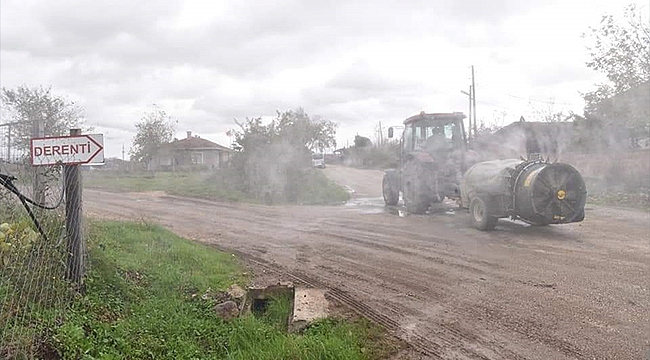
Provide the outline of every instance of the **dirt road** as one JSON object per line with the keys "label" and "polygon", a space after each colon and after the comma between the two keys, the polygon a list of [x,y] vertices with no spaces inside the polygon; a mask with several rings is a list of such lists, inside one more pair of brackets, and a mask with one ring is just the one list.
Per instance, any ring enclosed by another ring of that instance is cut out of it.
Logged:
{"label": "dirt road", "polygon": [[380,196],[381,172],[332,167],[325,170],[330,177],[358,191],[349,205],[335,207],[297,206],[278,207],[238,204],[226,204],[154,194],[111,193],[85,189],[85,207],[91,216],[154,220],[182,235],[250,255],[263,266],[281,268],[295,278],[331,288],[334,295],[383,324],[431,358],[440,359],[643,359],[650,348],[650,218],[647,213],[601,208],[588,208],[584,223],[537,228],[502,220],[494,232],[480,232],[467,227],[466,213],[443,210],[431,215],[409,216],[383,207]]}

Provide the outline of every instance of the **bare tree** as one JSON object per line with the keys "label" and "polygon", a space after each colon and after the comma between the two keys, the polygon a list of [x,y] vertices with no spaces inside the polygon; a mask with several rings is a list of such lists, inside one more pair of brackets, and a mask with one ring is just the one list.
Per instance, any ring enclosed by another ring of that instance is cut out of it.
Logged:
{"label": "bare tree", "polygon": [[29,150],[29,140],[33,136],[35,123],[41,126],[44,136],[57,136],[69,134],[69,129],[81,126],[84,122],[83,109],[74,103],[63,98],[53,95],[50,88],[39,87],[31,88],[23,85],[13,89],[3,88],[1,98],[4,112],[14,124],[11,128],[11,133],[13,140],[13,148],[23,152]]}
{"label": "bare tree", "polygon": [[541,104],[537,104],[529,103],[529,107],[531,108],[535,118],[540,121],[545,122],[564,122],[570,120],[573,116],[572,112],[565,113],[564,111],[558,109],[554,100],[550,99],[549,101]]}

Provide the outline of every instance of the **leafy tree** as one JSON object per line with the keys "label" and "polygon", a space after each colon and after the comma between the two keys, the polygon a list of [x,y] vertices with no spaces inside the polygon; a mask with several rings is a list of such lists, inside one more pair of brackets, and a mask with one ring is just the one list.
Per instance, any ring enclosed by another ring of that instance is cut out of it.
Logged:
{"label": "leafy tree", "polygon": [[369,138],[358,135],[355,135],[354,142],[354,146],[357,148],[369,147],[372,146],[372,142]]}
{"label": "leafy tree", "polygon": [[130,151],[131,160],[145,164],[148,164],[155,155],[162,144],[171,142],[175,127],[175,122],[167,114],[163,109],[156,108],[155,110],[145,113],[139,122],[135,124],[136,128],[136,134],[134,138],[132,147]]}
{"label": "leafy tree", "polygon": [[603,72],[611,82],[614,90],[620,93],[650,80],[650,32],[648,20],[637,11],[636,5],[632,4],[625,9],[624,19],[618,19],[611,14],[603,15],[599,27],[590,28],[590,32],[584,35],[590,42],[587,47],[590,52],[591,60],[587,62],[587,66],[597,71]]}
{"label": "leafy tree", "polygon": [[262,118],[248,118],[244,124],[237,123],[242,130],[235,133],[235,141],[232,148],[239,151],[253,150],[253,148],[261,146],[260,142],[268,144],[282,142],[294,150],[309,150],[314,151],[336,145],[335,139],[336,129],[336,124],[320,117],[311,118],[306,114],[302,108],[281,113],[278,111],[275,118],[267,125],[262,125]]}
{"label": "leafy tree", "polygon": [[[604,120],[606,127],[624,126],[631,130],[632,137],[647,136],[650,131],[650,107],[648,98],[650,94],[648,83],[650,79],[650,28],[647,16],[643,16],[634,5],[627,5],[622,19],[609,14],[602,16],[599,26],[590,28],[588,33],[583,35],[588,41],[587,48],[590,52],[591,60],[587,62],[587,66],[606,75],[609,83],[598,84],[595,90],[582,94],[585,101],[585,116],[595,118],[600,118]],[[620,119],[626,119],[626,123],[620,125]]]}
{"label": "leafy tree", "polygon": [[84,121],[83,109],[74,103],[63,98],[52,94],[51,89],[42,87],[30,88],[24,85],[13,89],[2,88],[1,100],[4,113],[11,123],[12,147],[23,152],[29,150],[29,140],[38,128],[35,128],[36,122],[40,122],[44,136],[55,136],[68,135],[71,128],[76,128],[82,125]]}
{"label": "leafy tree", "polygon": [[311,118],[301,109],[281,113],[277,112],[276,117],[268,124],[264,124],[262,118],[248,118],[242,123],[237,122],[241,129],[235,133],[233,148],[237,153],[232,163],[240,177],[241,190],[250,194],[257,198],[273,201],[295,201],[298,187],[305,169],[310,166],[310,152],[335,145],[336,123],[320,118]]}

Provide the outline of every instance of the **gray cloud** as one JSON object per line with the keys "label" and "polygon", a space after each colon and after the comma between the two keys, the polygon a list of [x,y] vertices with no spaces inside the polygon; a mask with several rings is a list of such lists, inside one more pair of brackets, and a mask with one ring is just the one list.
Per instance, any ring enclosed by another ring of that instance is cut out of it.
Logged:
{"label": "gray cloud", "polygon": [[[177,27],[183,3],[174,1],[33,1],[3,0],[0,8],[1,86],[45,84],[79,100],[85,106],[89,122],[103,125],[120,134],[133,130],[133,125],[152,102],[171,104],[165,109],[179,118],[180,127],[212,134],[230,128],[234,117],[273,115],[275,111],[302,106],[311,114],[324,116],[352,128],[381,119],[402,119],[421,110],[449,111],[466,109],[466,98],[458,93],[467,86],[467,65],[474,63],[482,70],[499,72],[483,78],[525,78],[532,87],[552,87],[566,82],[587,79],[589,75],[575,55],[553,58],[539,51],[540,58],[530,69],[510,72],[512,68],[526,68],[516,50],[528,40],[505,23],[510,19],[528,16],[558,3],[510,0],[455,2],[436,0],[339,1],[323,2],[284,0],[271,2],[235,1],[224,4],[224,13],[196,26]],[[322,68],[323,73],[310,82],[295,75],[284,78],[284,72]],[[415,59],[431,66],[418,75],[408,71]],[[371,47],[373,56],[362,54]],[[385,59],[392,59],[388,66],[381,61]],[[511,49],[505,53],[494,49]]]}
{"label": "gray cloud", "polygon": [[[436,34],[453,38],[460,42],[467,41],[465,25],[477,22],[487,23],[493,31],[501,18],[527,9],[523,2],[503,0],[486,4],[478,1],[472,6],[447,1],[373,2],[357,2],[319,3],[294,1],[272,2],[255,2],[242,5],[235,3],[228,10],[231,20],[215,21],[202,28],[174,29],[171,23],[180,10],[179,3],[151,1],[133,3],[125,1],[93,2],[69,1],[39,4],[31,7],[27,18],[29,27],[14,31],[2,29],[3,50],[24,51],[38,57],[57,58],[97,55],[106,60],[132,65],[150,65],[169,66],[186,63],[214,68],[223,72],[244,75],[256,75],[279,67],[294,66],[309,63],[324,53],[332,54],[344,48],[364,43],[367,39],[408,35]],[[505,37],[500,35],[492,37],[496,41]]]}

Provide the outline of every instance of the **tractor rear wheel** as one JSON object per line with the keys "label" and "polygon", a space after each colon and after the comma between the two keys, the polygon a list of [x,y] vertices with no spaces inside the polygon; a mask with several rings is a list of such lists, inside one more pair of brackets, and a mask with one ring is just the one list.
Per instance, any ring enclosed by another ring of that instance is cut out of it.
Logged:
{"label": "tractor rear wheel", "polygon": [[471,226],[477,229],[482,231],[491,230],[495,227],[498,221],[498,218],[489,214],[489,210],[487,206],[485,201],[480,197],[476,196],[470,202],[469,208],[471,219]]}

